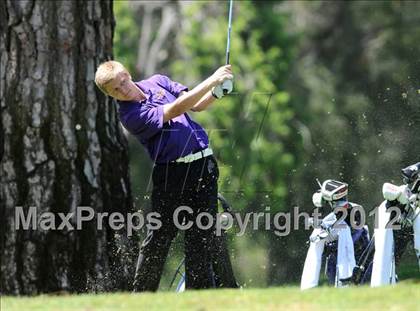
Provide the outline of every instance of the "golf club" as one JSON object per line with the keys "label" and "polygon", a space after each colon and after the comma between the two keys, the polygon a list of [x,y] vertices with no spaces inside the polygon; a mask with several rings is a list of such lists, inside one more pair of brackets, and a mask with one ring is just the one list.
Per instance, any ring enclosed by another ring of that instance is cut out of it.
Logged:
{"label": "golf club", "polygon": [[[230,61],[230,39],[232,23],[232,22],[233,0],[230,0],[229,9],[228,28],[227,37],[226,56],[226,65],[228,65]],[[232,80],[225,80],[222,85],[223,93],[225,95],[231,92],[233,88],[233,85]]]}

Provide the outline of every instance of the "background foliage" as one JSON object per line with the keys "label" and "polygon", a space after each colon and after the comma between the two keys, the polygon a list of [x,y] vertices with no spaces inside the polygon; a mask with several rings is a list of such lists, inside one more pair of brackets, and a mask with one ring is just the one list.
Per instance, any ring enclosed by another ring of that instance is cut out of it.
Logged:
{"label": "background foliage", "polygon": [[[409,1],[310,1],[236,1],[232,34],[231,61],[235,74],[235,93],[219,101],[208,111],[192,115],[207,129],[221,168],[220,190],[233,203],[234,209],[242,212],[289,211],[294,205],[310,211],[312,193],[317,189],[315,178],[324,179],[331,178],[340,179],[350,184],[350,199],[361,204],[369,211],[380,203],[382,183],[386,181],[400,183],[400,168],[419,161],[420,83],[419,17],[420,3]],[[146,15],[151,17],[152,33],[149,46],[159,43],[159,55],[149,57],[156,70],[192,88],[224,63],[228,2],[185,1],[137,2],[115,1],[116,29],[114,43],[115,58],[125,63],[138,80],[147,76],[140,66],[139,44]],[[305,242],[309,233],[303,230],[293,232],[287,237],[279,238],[270,231],[265,231],[263,221],[257,232],[249,232],[243,237],[231,236],[233,260],[241,283],[247,287],[298,281],[306,250]],[[147,209],[149,187],[150,163],[140,145],[131,139],[130,148],[132,181],[138,209]],[[167,268],[167,277],[180,257],[181,241],[177,240]],[[165,17],[175,13],[172,26],[165,32]],[[406,258],[407,266],[414,260],[413,251],[408,251]],[[165,34],[165,40],[158,41]]]}

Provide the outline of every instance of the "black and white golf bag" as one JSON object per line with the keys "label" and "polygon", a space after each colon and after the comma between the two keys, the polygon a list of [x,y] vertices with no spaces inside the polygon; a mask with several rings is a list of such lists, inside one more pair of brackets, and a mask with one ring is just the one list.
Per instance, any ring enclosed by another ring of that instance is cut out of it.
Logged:
{"label": "black and white golf bag", "polygon": [[[321,268],[323,262],[323,258],[326,258],[326,273],[330,284],[334,284],[337,287],[344,286],[352,282],[353,272],[357,266],[359,254],[367,254],[363,251],[368,247],[370,238],[368,230],[366,226],[360,229],[353,229],[348,217],[344,219],[340,219],[341,213],[335,210],[323,217],[319,225],[314,224],[314,229],[309,239],[309,247],[305,261],[301,279],[301,289],[303,290],[318,286]],[[353,203],[347,201],[348,186],[344,183],[332,180],[327,180],[321,186],[321,190],[317,192],[313,195],[313,203],[316,208],[323,208],[326,206],[333,210],[339,207],[344,208],[348,211],[348,215],[353,208],[357,208],[362,209],[360,205]],[[365,275],[361,275],[359,282],[365,279]]]}
{"label": "black and white golf bag", "polygon": [[385,200],[378,208],[377,228],[375,228],[375,252],[371,282],[371,286],[374,287],[395,283],[397,279],[396,274],[396,268],[408,243],[414,238],[414,246],[420,269],[420,211],[420,162],[402,170],[403,177],[405,185],[397,186],[389,183],[385,183],[382,189]]}

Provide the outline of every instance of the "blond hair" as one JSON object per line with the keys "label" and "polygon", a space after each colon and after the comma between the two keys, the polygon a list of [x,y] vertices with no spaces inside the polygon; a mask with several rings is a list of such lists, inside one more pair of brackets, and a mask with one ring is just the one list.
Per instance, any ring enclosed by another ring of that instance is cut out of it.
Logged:
{"label": "blond hair", "polygon": [[103,63],[99,65],[95,74],[95,82],[99,89],[106,94],[107,94],[105,87],[105,85],[114,79],[117,75],[117,74],[121,72],[121,71],[129,73],[128,72],[124,66],[120,63],[119,62],[110,60]]}

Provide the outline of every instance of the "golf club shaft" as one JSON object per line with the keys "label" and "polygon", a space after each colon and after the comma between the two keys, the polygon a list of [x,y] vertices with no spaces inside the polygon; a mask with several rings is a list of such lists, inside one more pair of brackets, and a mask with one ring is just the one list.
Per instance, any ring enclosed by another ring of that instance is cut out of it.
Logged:
{"label": "golf club shaft", "polygon": [[233,4],[233,0],[230,0],[229,12],[228,27],[227,39],[226,56],[226,65],[228,65],[230,60],[230,38],[231,32],[232,18]]}

